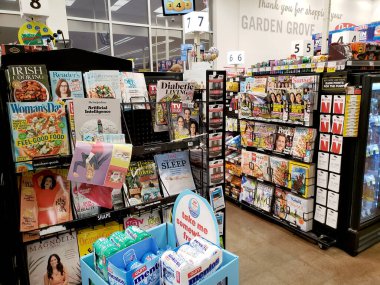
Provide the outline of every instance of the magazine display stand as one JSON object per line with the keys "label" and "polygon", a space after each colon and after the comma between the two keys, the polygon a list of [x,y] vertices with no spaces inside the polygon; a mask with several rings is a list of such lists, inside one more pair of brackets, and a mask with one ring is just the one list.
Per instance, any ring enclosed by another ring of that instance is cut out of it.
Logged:
{"label": "magazine display stand", "polygon": [[[86,72],[90,70],[113,70],[132,71],[132,65],[130,61],[76,49],[66,49],[53,51],[24,54],[13,54],[2,56],[2,67],[0,75],[0,91],[1,95],[0,106],[1,121],[6,123],[0,125],[0,130],[3,135],[4,146],[2,158],[0,163],[1,177],[0,186],[3,191],[3,203],[0,208],[3,217],[11,217],[4,220],[3,224],[7,229],[5,255],[4,259],[13,262],[2,266],[3,276],[7,276],[7,284],[29,284],[28,267],[25,247],[29,242],[23,242],[23,237],[19,230],[20,216],[20,195],[18,189],[18,178],[12,156],[10,131],[7,107],[6,103],[8,90],[8,85],[5,74],[5,70],[9,65],[42,64],[46,65],[47,70],[58,70]],[[179,150],[187,150],[191,147],[198,146],[204,135],[179,141],[170,141],[169,132],[154,133],[152,129],[152,111],[134,108],[135,103],[122,103],[121,108],[122,128],[128,142],[133,144],[132,157],[152,158],[156,154]],[[129,215],[142,213],[158,209],[162,211],[175,201],[176,195],[132,206],[102,213],[85,218],[77,219],[64,223],[39,229],[40,241],[47,237],[56,236],[84,228],[104,224],[110,221],[121,221]],[[33,170],[69,166],[72,155],[54,156],[33,160]],[[158,80],[182,80],[182,74],[168,73],[145,73],[148,88]],[[153,108],[154,104],[150,102],[142,103],[137,104],[148,104]]]}

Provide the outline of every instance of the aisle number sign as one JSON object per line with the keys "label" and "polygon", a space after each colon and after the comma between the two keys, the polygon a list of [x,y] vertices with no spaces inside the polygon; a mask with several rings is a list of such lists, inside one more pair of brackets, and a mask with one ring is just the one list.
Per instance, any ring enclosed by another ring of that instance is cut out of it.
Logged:
{"label": "aisle number sign", "polygon": [[296,40],[291,42],[291,54],[293,54],[297,56],[313,56],[314,54],[314,42],[311,40]]}
{"label": "aisle number sign", "polygon": [[49,7],[48,0],[19,0],[19,4],[21,13],[21,16],[41,16],[48,17],[49,15]]}
{"label": "aisle number sign", "polygon": [[227,54],[227,64],[229,65],[233,65],[244,64],[245,62],[245,52],[243,51],[229,51]]}
{"label": "aisle number sign", "polygon": [[181,245],[189,241],[196,236],[202,237],[219,246],[220,245],[218,224],[213,209],[207,200],[200,196],[189,190],[184,190],[177,198],[173,210],[173,222],[178,243]]}
{"label": "aisle number sign", "polygon": [[184,31],[185,33],[198,32],[208,32],[209,30],[209,16],[207,12],[192,12],[183,16],[183,23]]}
{"label": "aisle number sign", "polygon": [[357,42],[359,41],[360,33],[359,31],[345,31],[341,32],[333,33],[331,38],[331,42],[334,43],[349,44],[347,43]]}

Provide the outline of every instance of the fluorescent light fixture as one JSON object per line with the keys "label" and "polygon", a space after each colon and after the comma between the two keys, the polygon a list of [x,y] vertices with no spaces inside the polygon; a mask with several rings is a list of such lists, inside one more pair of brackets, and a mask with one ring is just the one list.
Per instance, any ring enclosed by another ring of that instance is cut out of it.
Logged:
{"label": "fluorescent light fixture", "polygon": [[117,41],[113,44],[118,45],[119,45],[127,42],[134,39],[136,37],[126,37],[122,39]]}
{"label": "fluorescent light fixture", "polygon": [[67,7],[68,6],[69,7],[73,5],[76,0],[66,0],[65,2]]}
{"label": "fluorescent light fixture", "polygon": [[127,4],[132,0],[119,0],[115,2],[111,7],[111,11],[116,11],[123,7],[123,6]]}

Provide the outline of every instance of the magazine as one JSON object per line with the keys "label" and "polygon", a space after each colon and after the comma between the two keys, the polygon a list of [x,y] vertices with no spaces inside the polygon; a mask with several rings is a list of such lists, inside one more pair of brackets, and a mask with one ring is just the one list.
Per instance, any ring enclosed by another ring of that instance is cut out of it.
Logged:
{"label": "magazine", "polygon": [[[212,102],[218,101],[223,99],[224,81],[224,75],[219,75],[213,76],[215,75],[209,75],[209,101]],[[237,81],[236,84],[238,84]]]}
{"label": "magazine", "polygon": [[288,160],[273,156],[271,156],[270,159],[270,163],[272,171],[272,182],[276,184],[277,185],[286,187],[288,183],[289,168],[288,161]]}
{"label": "magazine", "polygon": [[311,162],[313,157],[314,149],[314,143],[316,136],[316,131],[315,129],[307,128],[296,128],[294,133],[293,140],[291,155],[295,157],[303,159],[306,162]]}
{"label": "magazine", "polygon": [[113,221],[108,223],[104,225],[98,225],[94,227],[86,228],[78,231],[77,237],[78,243],[79,253],[80,257],[88,254],[93,252],[93,243],[100,238],[106,238],[110,236],[114,232],[122,230],[123,226],[118,223]]}
{"label": "magazine", "polygon": [[210,201],[210,203],[214,211],[215,212],[221,210],[225,208],[224,193],[223,188],[222,186],[218,186],[209,189]]}
{"label": "magazine", "polygon": [[222,159],[217,159],[219,160],[214,160],[209,162],[209,185],[212,185],[225,182],[224,181],[224,160]]}
{"label": "magazine", "polygon": [[77,141],[68,176],[68,179],[72,181],[114,188],[121,188],[125,180],[125,176],[128,171],[132,153],[132,144],[111,144],[99,142],[94,143]]}
{"label": "magazine", "polygon": [[83,140],[83,134],[117,134],[121,133],[121,119],[120,100],[108,100],[90,99],[84,98],[86,99],[74,99],[74,112],[75,134],[76,140]]}
{"label": "magazine", "polygon": [[161,218],[159,212],[159,210],[155,210],[151,212],[147,212],[140,215],[133,215],[129,217],[124,218],[124,228],[126,228],[130,226],[136,226],[143,230],[147,230],[151,228],[155,227],[161,224]]}
{"label": "magazine", "polygon": [[253,85],[254,86],[250,88],[246,86],[247,90],[251,90],[250,89],[255,93],[260,94],[260,93],[262,94],[266,92],[267,79],[266,75],[264,78],[264,76],[262,77],[254,77]]}
{"label": "magazine", "polygon": [[161,197],[158,179],[156,171],[156,163],[152,160],[144,160],[140,161],[133,161],[130,163],[129,170],[126,177],[127,194],[129,205],[135,205],[144,202],[152,201],[156,199]]}
{"label": "magazine", "polygon": [[254,199],[254,206],[255,206],[267,212],[271,211],[272,200],[274,189],[273,185],[268,185],[258,181],[257,186],[256,193]]}
{"label": "magazine", "polygon": [[301,196],[308,198],[314,195],[315,173],[315,164],[309,164],[301,163],[293,161],[290,161],[289,164],[290,182],[289,180],[288,188],[292,189],[296,193]]}
{"label": "magazine", "polygon": [[28,161],[40,157],[56,155],[69,155],[69,146],[67,124],[64,107],[59,104],[51,102],[32,102],[30,103],[8,103],[8,109],[13,139],[13,157],[15,162]]}
{"label": "magazine", "polygon": [[172,136],[174,140],[179,140],[183,139],[197,136],[200,132],[199,127],[199,107],[193,103],[171,102],[170,105],[171,120],[171,124]]}
{"label": "magazine", "polygon": [[239,90],[239,82],[234,81],[230,82],[232,81],[227,81],[226,84],[226,91],[229,92],[238,92]]}
{"label": "magazine", "polygon": [[260,153],[255,152],[251,152],[251,162],[249,163],[250,167],[252,170],[252,176],[257,177],[255,178],[261,179],[267,181],[271,181],[270,172],[269,166],[270,167],[269,161],[270,157],[268,155]]}
{"label": "magazine", "polygon": [[121,99],[120,80],[120,75],[118,70],[92,70],[86,73],[85,72],[85,77],[86,93],[88,98],[109,99]]}
{"label": "magazine", "polygon": [[72,220],[70,196],[70,184],[68,180],[66,180],[67,174],[67,169],[46,169],[46,170],[31,172],[31,171],[23,173],[21,179],[20,227],[20,232],[34,230],[43,227],[54,225]]}
{"label": "magazine", "polygon": [[277,130],[277,126],[272,124],[260,123],[255,123],[254,128],[254,139],[253,146],[259,148],[269,150],[273,150],[274,142],[274,136]]}
{"label": "magazine", "polygon": [[194,92],[194,83],[187,82],[181,81],[176,81],[160,80],[157,85],[156,108],[156,125],[168,125],[167,117],[168,118],[167,106],[167,102],[190,102],[193,100]]}
{"label": "magazine", "polygon": [[270,117],[271,121],[283,121],[284,117],[285,104],[283,96],[283,90],[273,89],[268,89],[268,92],[270,100],[271,105],[271,109],[270,111],[271,115]]}
{"label": "magazine", "polygon": [[209,129],[212,130],[218,130],[222,128],[223,128],[223,119],[224,115],[223,110],[223,106],[222,104],[219,104],[215,105],[209,105]]}
{"label": "magazine", "polygon": [[46,102],[52,100],[50,92],[50,89],[46,67],[45,65],[9,65],[6,73],[9,85],[10,92],[9,97],[9,102]]}
{"label": "magazine", "polygon": [[[122,102],[126,103],[143,102],[149,102],[148,93],[144,75],[143,73],[121,72],[120,75],[121,90],[121,94]],[[146,106],[143,104],[134,104],[132,109],[145,109]]]}
{"label": "magazine", "polygon": [[241,201],[245,201],[247,203],[251,205],[253,205],[255,193],[256,192],[257,180],[249,177],[243,176],[242,177],[241,187],[242,189],[241,196]]}
{"label": "magazine", "polygon": [[252,152],[250,151],[248,151],[243,148],[241,154],[241,168],[242,174],[247,174],[245,175],[253,176],[253,168],[249,167],[251,166],[251,162]]}
{"label": "magazine", "polygon": [[239,111],[239,119],[241,119],[248,118],[246,119],[252,118],[253,105],[254,97],[249,93],[244,93],[240,92],[238,95],[238,105],[240,106]]}
{"label": "magazine", "polygon": [[290,193],[280,188],[276,187],[274,195],[273,214],[277,217],[281,219],[285,219],[287,216],[288,207],[287,206],[287,195]]}
{"label": "magazine", "polygon": [[82,73],[79,71],[49,71],[51,87],[51,93],[53,96],[53,101],[57,101],[66,99],[71,98],[84,98],[84,90],[82,77]]}
{"label": "magazine", "polygon": [[312,230],[313,222],[313,215],[314,199],[310,198],[311,199],[305,199],[291,193],[288,193],[286,197],[286,204],[288,211],[286,218],[287,221],[301,229],[303,231],[307,232]]}
{"label": "magazine", "polygon": [[81,284],[81,272],[76,232],[70,232],[32,243],[26,246],[27,254],[27,259],[29,275],[29,280],[30,284],[63,284],[74,285]]}
{"label": "magazine", "polygon": [[84,133],[82,136],[83,141],[92,142],[102,142],[114,144],[114,143],[119,144],[124,144],[126,143],[124,134],[96,134],[92,133],[90,134]]}
{"label": "magazine", "polygon": [[304,122],[305,104],[303,98],[303,94],[301,89],[287,89],[287,103],[289,112],[289,116],[288,120],[294,122]]}
{"label": "magazine", "polygon": [[170,153],[160,154],[154,156],[163,190],[164,196],[165,197],[178,194],[187,189],[190,190],[195,190],[195,186],[190,165],[189,158],[189,151],[181,151],[179,152],[174,152]]}
{"label": "magazine", "polygon": [[283,126],[278,126],[276,135],[275,136],[275,140],[274,147],[273,151],[279,153],[290,154],[292,149],[293,139],[295,128]]}
{"label": "magazine", "polygon": [[240,127],[241,141],[241,145],[244,147],[253,147],[254,145],[254,122],[252,121],[244,120],[240,120]]}

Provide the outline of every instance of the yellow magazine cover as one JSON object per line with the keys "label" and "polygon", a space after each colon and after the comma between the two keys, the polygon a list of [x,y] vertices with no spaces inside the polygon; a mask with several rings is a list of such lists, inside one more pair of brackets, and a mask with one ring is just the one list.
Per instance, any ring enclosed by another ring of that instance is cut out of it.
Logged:
{"label": "yellow magazine cover", "polygon": [[301,163],[293,161],[289,161],[289,170],[290,178],[288,186],[294,192],[306,198],[313,196],[314,192],[314,184],[315,168],[314,164],[309,164]]}

